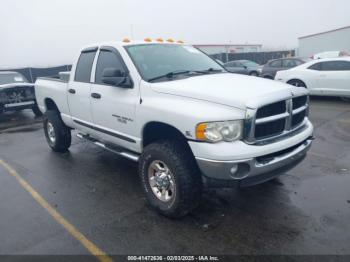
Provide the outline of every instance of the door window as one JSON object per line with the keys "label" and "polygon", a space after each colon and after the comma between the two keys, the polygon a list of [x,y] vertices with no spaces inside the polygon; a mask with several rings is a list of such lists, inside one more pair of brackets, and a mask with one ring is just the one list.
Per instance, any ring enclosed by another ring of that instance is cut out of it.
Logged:
{"label": "door window", "polygon": [[100,84],[104,84],[102,81],[102,76],[104,69],[109,68],[113,68],[118,69],[122,72],[125,72],[125,70],[123,62],[121,57],[115,53],[110,51],[105,50],[101,50],[97,61],[95,79],[95,83]]}
{"label": "door window", "polygon": [[74,80],[78,82],[84,82],[89,83],[90,81],[92,67],[96,52],[97,51],[92,51],[88,52],[82,52],[79,58],[76,69],[75,73],[75,77]]}
{"label": "door window", "polygon": [[314,64],[309,67],[308,68],[308,69],[320,71],[321,69],[321,64],[323,63],[316,63]]}
{"label": "door window", "polygon": [[328,61],[326,62],[322,62],[321,69],[323,71],[350,71],[350,62],[344,61]]}
{"label": "door window", "polygon": [[271,62],[270,63],[269,65],[271,66],[269,67],[280,68],[282,67],[282,61],[280,60],[276,60]]}
{"label": "door window", "polygon": [[297,66],[296,62],[294,61],[296,60],[289,59],[285,59],[287,60],[283,60],[283,68],[291,68]]}

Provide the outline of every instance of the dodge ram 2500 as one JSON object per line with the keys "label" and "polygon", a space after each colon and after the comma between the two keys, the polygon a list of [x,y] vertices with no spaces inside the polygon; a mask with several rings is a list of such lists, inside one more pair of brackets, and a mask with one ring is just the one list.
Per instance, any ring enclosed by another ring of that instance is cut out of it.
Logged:
{"label": "dodge ram 2500", "polygon": [[36,104],[34,89],[34,84],[28,82],[28,80],[21,74],[17,72],[7,71],[2,71],[0,74],[0,113],[7,111],[18,111],[24,109],[32,109],[33,113],[37,116],[43,115]]}
{"label": "dodge ram 2500", "polygon": [[75,128],[77,136],[122,156],[138,162],[138,170],[145,194],[151,206],[164,215],[171,217],[183,216],[197,206],[204,186],[219,187],[229,187],[250,186],[270,180],[294,167],[304,159],[313,139],[313,127],[308,118],[309,99],[307,89],[268,80],[229,73],[213,59],[192,46],[178,43],[134,42],[129,41],[93,45],[83,48],[77,56],[69,76],[65,74],[67,80],[40,78],[35,83],[37,102],[44,115],[44,130],[47,142],[54,151],[63,152],[71,146],[71,130]]}

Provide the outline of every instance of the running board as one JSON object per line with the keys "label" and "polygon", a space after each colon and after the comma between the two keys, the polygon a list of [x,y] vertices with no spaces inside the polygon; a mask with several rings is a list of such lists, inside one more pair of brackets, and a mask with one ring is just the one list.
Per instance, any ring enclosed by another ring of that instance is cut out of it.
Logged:
{"label": "running board", "polygon": [[135,153],[128,151],[120,147],[106,144],[104,144],[93,138],[92,138],[88,135],[84,135],[78,132],[77,137],[81,139],[85,139],[93,143],[98,146],[103,148],[111,152],[121,156],[129,159],[136,162],[139,160],[139,155]]}

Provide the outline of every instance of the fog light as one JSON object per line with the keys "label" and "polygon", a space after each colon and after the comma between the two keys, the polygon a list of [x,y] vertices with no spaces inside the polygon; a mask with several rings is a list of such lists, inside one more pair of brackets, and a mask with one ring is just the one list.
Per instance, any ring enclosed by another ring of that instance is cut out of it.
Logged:
{"label": "fog light", "polygon": [[240,163],[231,167],[230,171],[232,179],[240,180],[245,178],[249,175],[250,167],[247,163]]}
{"label": "fog light", "polygon": [[236,164],[232,166],[230,170],[230,172],[233,176],[237,171],[238,169],[238,165]]}

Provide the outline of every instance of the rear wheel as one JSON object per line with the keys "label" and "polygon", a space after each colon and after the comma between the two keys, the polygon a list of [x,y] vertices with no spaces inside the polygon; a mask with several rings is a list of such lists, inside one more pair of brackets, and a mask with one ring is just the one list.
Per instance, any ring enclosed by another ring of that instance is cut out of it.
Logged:
{"label": "rear wheel", "polygon": [[177,142],[162,140],[148,145],[144,150],[139,162],[139,173],[147,199],[151,206],[161,214],[170,217],[180,217],[185,215],[198,206],[201,196],[202,186],[201,177],[192,154],[184,144]]}
{"label": "rear wheel", "polygon": [[48,110],[44,115],[44,130],[46,139],[49,145],[53,151],[59,152],[63,152],[67,151],[71,144],[71,131],[63,122],[58,112],[52,110]]}
{"label": "rear wheel", "polygon": [[249,72],[251,73],[248,75],[253,76],[257,77],[258,75],[259,74],[255,71],[251,71],[253,72]]}
{"label": "rear wheel", "polygon": [[302,81],[297,79],[294,79],[287,82],[287,83],[294,86],[298,87],[302,87],[306,88],[306,84]]}

